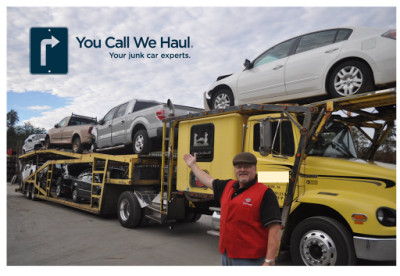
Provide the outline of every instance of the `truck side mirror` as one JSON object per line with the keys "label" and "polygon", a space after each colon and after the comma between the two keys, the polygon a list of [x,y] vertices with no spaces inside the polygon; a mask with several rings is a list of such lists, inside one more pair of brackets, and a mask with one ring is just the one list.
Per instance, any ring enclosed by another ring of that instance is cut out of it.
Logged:
{"label": "truck side mirror", "polygon": [[261,155],[264,156],[268,156],[272,151],[272,123],[270,120],[266,119],[267,120],[263,120],[260,124],[260,146],[259,150]]}
{"label": "truck side mirror", "polygon": [[250,69],[253,68],[253,65],[247,58],[244,63],[244,65],[246,69]]}

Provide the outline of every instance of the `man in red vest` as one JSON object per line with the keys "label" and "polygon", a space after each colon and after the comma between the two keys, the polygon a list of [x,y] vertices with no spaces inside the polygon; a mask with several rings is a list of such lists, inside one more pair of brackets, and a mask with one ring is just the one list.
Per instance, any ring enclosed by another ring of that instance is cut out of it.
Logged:
{"label": "man in red vest", "polygon": [[278,252],[280,240],[280,233],[281,215],[277,199],[273,191],[265,185],[257,181],[257,158],[252,154],[247,152],[243,152],[236,155],[233,160],[234,169],[237,180],[221,180],[215,179],[197,166],[196,161],[196,154],[185,154],[183,158],[199,181],[206,186],[214,191],[214,198],[220,201],[221,208],[219,249],[222,255],[222,265],[274,265],[276,256]]}

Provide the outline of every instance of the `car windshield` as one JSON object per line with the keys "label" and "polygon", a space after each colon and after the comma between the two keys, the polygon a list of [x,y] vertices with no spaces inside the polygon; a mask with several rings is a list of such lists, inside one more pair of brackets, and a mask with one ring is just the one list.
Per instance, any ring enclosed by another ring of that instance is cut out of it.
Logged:
{"label": "car windshield", "polygon": [[336,122],[329,122],[325,127],[318,140],[310,151],[308,155],[313,156],[319,156],[339,158],[357,158],[357,155],[353,141],[349,128],[343,124]]}

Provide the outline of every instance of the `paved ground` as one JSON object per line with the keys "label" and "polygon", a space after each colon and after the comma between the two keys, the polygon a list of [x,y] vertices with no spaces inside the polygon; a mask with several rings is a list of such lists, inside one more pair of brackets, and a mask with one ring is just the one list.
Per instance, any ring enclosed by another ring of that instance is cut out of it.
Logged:
{"label": "paved ground", "polygon": [[7,210],[7,265],[129,265],[206,265],[211,266],[220,264],[220,255],[218,251],[218,238],[205,234],[211,224],[211,216],[205,216],[195,223],[178,224],[171,230],[166,226],[154,224],[138,229],[126,229],[121,226],[116,218],[104,218],[49,202],[28,200],[19,193],[13,192],[17,186],[8,184]]}
{"label": "paved ground", "polygon": [[[144,227],[135,229],[122,228],[116,217],[104,218],[71,208],[45,201],[34,201],[26,199],[22,194],[15,192],[16,185],[11,185],[7,183],[7,266],[16,266],[41,265],[47,266],[68,265],[78,266],[83,265],[106,265],[177,266],[219,266],[221,257],[218,248],[218,238],[207,234],[206,231],[210,229],[211,223],[211,216],[203,216],[197,223],[187,223],[175,224],[172,230],[165,226],[154,223]],[[386,263],[361,261],[358,265],[395,265],[395,261]],[[291,265],[290,258],[277,263],[283,266]]]}

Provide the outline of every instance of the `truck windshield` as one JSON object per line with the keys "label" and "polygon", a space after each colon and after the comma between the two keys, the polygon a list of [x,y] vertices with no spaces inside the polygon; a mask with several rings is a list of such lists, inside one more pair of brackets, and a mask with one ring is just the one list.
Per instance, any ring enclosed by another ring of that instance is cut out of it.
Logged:
{"label": "truck windshield", "polygon": [[353,141],[349,128],[345,125],[338,122],[329,122],[325,127],[318,140],[310,151],[308,155],[313,156],[319,156],[339,158],[357,158],[357,155]]}

